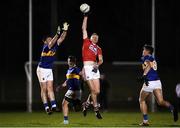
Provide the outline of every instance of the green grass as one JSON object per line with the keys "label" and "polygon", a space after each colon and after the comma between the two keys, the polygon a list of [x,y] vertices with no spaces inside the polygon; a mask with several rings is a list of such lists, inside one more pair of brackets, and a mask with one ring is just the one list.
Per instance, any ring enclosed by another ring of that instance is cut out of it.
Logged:
{"label": "green grass", "polygon": [[[70,124],[68,125],[62,125],[63,117],[62,113],[55,113],[52,115],[47,115],[43,112],[24,113],[22,112],[11,112],[13,113],[7,112],[8,113],[2,112],[4,113],[0,113],[0,126],[9,127],[63,127],[67,126],[74,127],[121,127],[138,127],[138,123],[140,123],[141,119],[141,114],[138,112],[111,112],[103,113],[103,119],[101,120],[96,119],[94,113],[88,113],[87,117],[83,117],[81,112],[76,112],[78,113],[72,112],[71,111],[69,116]],[[174,123],[172,119],[172,115],[169,113],[162,113],[158,112],[160,113],[151,113],[149,114],[150,118],[150,122],[151,126],[156,127],[180,127],[180,121]]]}

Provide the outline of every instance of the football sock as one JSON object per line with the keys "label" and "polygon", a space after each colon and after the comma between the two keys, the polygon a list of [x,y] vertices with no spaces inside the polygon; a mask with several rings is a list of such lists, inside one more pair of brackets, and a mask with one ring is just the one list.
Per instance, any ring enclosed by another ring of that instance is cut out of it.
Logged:
{"label": "football sock", "polygon": [[44,106],[45,110],[49,109],[48,103],[44,103]]}
{"label": "football sock", "polygon": [[68,120],[68,116],[64,116],[64,120]]}
{"label": "football sock", "polygon": [[171,105],[168,107],[171,112],[173,112],[174,108],[173,105]]}
{"label": "football sock", "polygon": [[145,122],[145,124],[148,120],[148,115],[147,114],[143,114],[143,122]]}
{"label": "football sock", "polygon": [[57,101],[53,100],[51,102],[51,107],[54,108],[56,107],[56,102]]}

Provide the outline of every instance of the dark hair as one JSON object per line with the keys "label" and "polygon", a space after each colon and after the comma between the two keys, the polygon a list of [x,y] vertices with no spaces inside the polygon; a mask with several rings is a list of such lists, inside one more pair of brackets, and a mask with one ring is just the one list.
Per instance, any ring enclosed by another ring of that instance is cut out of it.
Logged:
{"label": "dark hair", "polygon": [[69,61],[72,62],[76,63],[76,57],[74,56],[70,56],[67,58],[71,60]]}
{"label": "dark hair", "polygon": [[51,35],[45,35],[44,37],[43,35],[42,41],[45,42],[47,38],[51,37]]}
{"label": "dark hair", "polygon": [[149,51],[151,55],[154,51],[154,48],[150,45],[145,44],[143,47],[144,49]]}

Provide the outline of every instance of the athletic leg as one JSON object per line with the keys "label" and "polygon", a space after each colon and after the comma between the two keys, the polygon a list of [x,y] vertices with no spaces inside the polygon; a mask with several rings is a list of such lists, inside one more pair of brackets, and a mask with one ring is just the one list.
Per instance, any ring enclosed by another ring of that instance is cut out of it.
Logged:
{"label": "athletic leg", "polygon": [[41,92],[41,97],[45,110],[47,113],[47,114],[51,114],[48,103],[47,89],[47,86],[46,82],[40,82]]}
{"label": "athletic leg", "polygon": [[64,117],[64,124],[68,124],[69,123],[68,118],[68,113],[69,111],[68,106],[69,102],[67,100],[63,99],[62,106],[63,113]]}
{"label": "athletic leg", "polygon": [[94,80],[89,80],[88,83],[89,87],[91,91],[91,96],[93,103],[94,110],[97,118],[99,119],[103,119],[102,118],[99,112],[99,107],[97,101],[97,97],[100,92],[100,86],[99,79],[92,79]]}
{"label": "athletic leg", "polygon": [[173,113],[174,121],[177,121],[178,119],[178,114],[177,110],[172,106],[174,105],[172,105],[167,101],[164,100],[163,97],[162,89],[155,89],[153,92],[155,96],[156,100],[158,104],[158,105],[163,106],[167,108]]}
{"label": "athletic leg", "polygon": [[83,102],[82,106],[83,110],[82,111],[84,116],[88,115],[87,114],[87,110],[91,104],[91,95],[90,93],[86,101],[84,102]]}
{"label": "athletic leg", "polygon": [[146,92],[142,90],[140,92],[139,101],[141,113],[143,114],[143,123],[139,124],[143,126],[145,125],[149,125],[148,122],[147,108],[146,99],[150,94],[150,92]]}
{"label": "athletic leg", "polygon": [[99,79],[95,79],[97,80],[88,80],[88,84],[91,91],[91,97],[93,102],[93,106],[96,107],[98,106],[97,99],[97,95],[99,94],[100,90],[100,88]]}
{"label": "athletic leg", "polygon": [[53,81],[47,81],[47,87],[48,95],[51,105],[51,109],[54,111],[56,111],[56,107],[57,107],[54,94],[53,85]]}

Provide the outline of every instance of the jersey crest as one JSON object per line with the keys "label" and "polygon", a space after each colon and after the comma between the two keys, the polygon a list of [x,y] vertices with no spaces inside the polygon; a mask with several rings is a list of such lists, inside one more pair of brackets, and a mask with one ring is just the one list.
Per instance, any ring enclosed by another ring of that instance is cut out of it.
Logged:
{"label": "jersey crest", "polygon": [[96,55],[97,55],[97,49],[98,48],[94,47],[95,46],[91,44],[89,47],[90,50]]}

